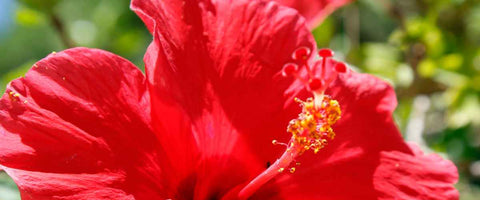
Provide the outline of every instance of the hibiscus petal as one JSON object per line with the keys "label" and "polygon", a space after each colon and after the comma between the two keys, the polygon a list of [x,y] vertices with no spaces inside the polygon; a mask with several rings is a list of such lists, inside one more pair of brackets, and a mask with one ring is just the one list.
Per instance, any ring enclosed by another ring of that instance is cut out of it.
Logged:
{"label": "hibiscus petal", "polygon": [[135,200],[134,196],[121,189],[113,187],[105,187],[109,185],[121,185],[125,180],[125,175],[120,173],[110,172],[91,174],[70,174],[50,173],[34,171],[30,171],[15,169],[7,169],[9,174],[14,180],[29,180],[27,181],[18,181],[17,183],[21,193],[22,200],[55,199],[108,199]]}
{"label": "hibiscus petal", "polygon": [[353,1],[354,0],[274,0],[284,5],[297,9],[300,14],[306,18],[308,27],[312,29],[316,28],[325,18],[338,8],[343,6]]}
{"label": "hibiscus petal", "polygon": [[279,72],[285,62],[291,59],[291,54],[299,45],[315,49],[315,43],[302,18],[292,9],[280,6],[273,2],[249,1],[183,1],[139,1],[133,0],[131,7],[144,21],[154,36],[154,41],[150,46],[145,57],[147,77],[152,88],[152,98],[159,96],[153,103],[154,107],[158,104],[157,100],[166,101],[165,96],[172,97],[171,101],[180,105],[189,115],[195,125],[196,143],[206,157],[221,155],[230,155],[241,163],[252,164],[262,170],[268,160],[273,160],[282,149],[273,147],[266,151],[263,147],[284,132],[288,120],[294,113],[283,112],[285,99],[284,92],[292,80],[283,79]]}
{"label": "hibiscus petal", "polygon": [[375,179],[374,186],[379,193],[379,199],[420,199],[443,200],[458,200],[459,196],[458,191],[454,188],[453,183],[457,182],[458,178],[458,173],[456,167],[451,161],[442,159],[440,156],[433,154],[429,155],[425,155],[417,147],[413,146],[415,155],[411,155],[396,151],[381,152],[380,166],[376,170],[374,174]]}
{"label": "hibiscus petal", "polygon": [[93,199],[88,197],[102,198],[129,199],[144,197],[153,198],[165,192],[162,176],[163,169],[159,158],[164,152],[150,126],[150,101],[143,74],[130,62],[113,54],[100,50],[81,48],[77,48],[58,53],[53,53],[33,66],[25,76],[11,82],[0,102],[0,164],[12,177],[18,186],[24,199]]}
{"label": "hibiscus petal", "polygon": [[[243,0],[227,1],[139,1],[134,0],[130,6],[142,18],[154,36],[154,40],[148,49],[145,58],[147,77],[152,93],[152,101],[154,120],[163,114],[154,110],[162,110],[163,105],[178,105],[190,116],[195,136],[194,144],[203,153],[199,165],[208,167],[198,167],[195,180],[196,185],[202,185],[195,191],[207,190],[224,187],[224,181],[214,180],[210,177],[232,177],[232,171],[237,171],[237,183],[245,182],[254,175],[251,169],[261,170],[281,152],[282,148],[271,147],[265,150],[265,145],[271,145],[272,139],[279,139],[284,132],[287,122],[297,112],[284,112],[284,103],[287,98],[284,94],[285,89],[290,85],[292,80],[284,79],[279,73],[284,63],[291,59],[291,53],[300,46],[315,48],[314,40],[301,17],[292,9],[280,6],[273,2],[249,1]],[[227,191],[208,191],[201,195],[208,197],[220,196]],[[227,158],[219,162],[214,159]],[[210,162],[215,164],[208,164],[203,162]]]}
{"label": "hibiscus petal", "polygon": [[[272,198],[299,199],[369,199],[383,198],[388,195],[403,194],[408,191],[411,196],[400,199],[418,199],[411,197],[414,195],[440,198],[448,194],[454,195],[456,191],[452,186],[456,181],[456,170],[452,163],[438,158],[434,159],[414,153],[403,140],[391,117],[396,105],[396,99],[394,91],[387,83],[369,75],[351,72],[345,75],[340,75],[336,82],[326,92],[339,101],[342,111],[342,117],[334,127],[336,138],[317,154],[308,152],[297,159],[301,164],[293,174],[286,173],[261,189],[256,195],[257,199]],[[395,162],[404,164],[403,169],[416,169],[409,172],[392,170]],[[445,168],[442,170],[431,171],[431,169],[439,167]],[[426,189],[429,183],[436,184],[430,188]],[[415,182],[425,182],[425,184],[418,184]],[[409,183],[413,187],[405,187]]]}

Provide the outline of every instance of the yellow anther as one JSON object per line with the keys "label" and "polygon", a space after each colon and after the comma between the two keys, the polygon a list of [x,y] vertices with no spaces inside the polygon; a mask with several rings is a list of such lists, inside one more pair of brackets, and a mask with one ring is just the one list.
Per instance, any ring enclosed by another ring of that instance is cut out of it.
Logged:
{"label": "yellow anther", "polygon": [[296,97],[294,99],[295,102],[299,103],[303,103],[303,101]]}
{"label": "yellow anther", "polygon": [[20,94],[16,93],[12,91],[11,90],[8,94],[11,101],[14,101],[19,100]]}
{"label": "yellow anther", "polygon": [[289,172],[290,170],[290,173],[294,173],[296,171],[295,167],[291,167],[293,168],[290,168]]}
{"label": "yellow anther", "polygon": [[292,138],[290,148],[296,148],[299,152],[301,154],[308,150],[312,149],[314,153],[317,153],[328,144],[328,139],[332,140],[335,136],[332,126],[340,118],[341,112],[340,107],[337,101],[332,99],[328,96],[324,96],[321,102],[320,106],[315,106],[315,102],[312,98],[308,98],[306,101],[302,101],[295,97],[296,102],[301,103],[302,111],[297,118],[290,121],[287,131],[292,134]]}
{"label": "yellow anther", "polygon": [[280,168],[279,167],[278,172],[283,172],[284,170],[284,168]]}

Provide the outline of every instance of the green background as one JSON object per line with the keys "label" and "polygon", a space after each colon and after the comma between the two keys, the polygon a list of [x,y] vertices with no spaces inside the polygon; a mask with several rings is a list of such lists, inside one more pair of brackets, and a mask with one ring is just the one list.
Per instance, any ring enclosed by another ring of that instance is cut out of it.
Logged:
{"label": "green background", "polygon": [[[460,190],[462,200],[473,200],[480,197],[480,0],[360,0],[335,12],[319,27],[312,31],[320,47],[329,47],[335,50],[337,58],[344,60],[357,67],[357,70],[374,74],[391,83],[396,89],[399,105],[395,113],[395,118],[406,140],[416,142],[425,152],[434,152],[455,162],[459,170],[460,180],[456,187]],[[58,51],[75,46],[84,46],[108,50],[128,59],[143,69],[143,55],[147,46],[152,39],[143,24],[133,12],[129,10],[129,0],[0,0],[0,91],[12,79],[22,76],[33,64],[53,51]],[[0,200],[9,200],[20,199],[15,185],[6,174],[0,172]]]}

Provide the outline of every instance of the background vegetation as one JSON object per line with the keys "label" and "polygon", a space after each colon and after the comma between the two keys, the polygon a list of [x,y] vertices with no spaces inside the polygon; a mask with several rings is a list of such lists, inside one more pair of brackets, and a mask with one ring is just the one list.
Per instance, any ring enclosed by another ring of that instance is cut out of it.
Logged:
{"label": "background vegetation", "polygon": [[[480,0],[359,0],[354,3],[337,11],[313,32],[320,47],[329,47],[335,50],[338,57],[357,67],[359,71],[375,74],[390,82],[396,89],[400,105],[394,114],[406,140],[417,142],[426,152],[435,152],[455,162],[461,177],[457,187],[461,193],[461,199],[468,200],[478,199],[480,195]],[[53,51],[59,51],[74,46],[88,46],[107,50],[125,57],[143,69],[143,54],[151,38],[143,24],[133,12],[129,10],[129,0],[17,0],[1,0],[0,8],[0,91],[11,80],[24,74],[33,64]],[[0,172],[0,200],[20,199],[15,185],[6,174]]]}

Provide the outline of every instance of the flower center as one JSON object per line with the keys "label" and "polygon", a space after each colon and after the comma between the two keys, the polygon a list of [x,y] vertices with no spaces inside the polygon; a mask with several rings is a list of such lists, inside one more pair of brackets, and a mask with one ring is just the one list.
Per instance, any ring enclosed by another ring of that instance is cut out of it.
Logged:
{"label": "flower center", "polygon": [[292,137],[288,147],[291,151],[295,150],[301,155],[304,151],[312,149],[314,153],[318,153],[318,151],[326,146],[329,140],[334,140],[335,134],[331,126],[340,118],[341,111],[338,102],[332,99],[328,96],[324,96],[318,108],[316,107],[312,98],[308,99],[304,102],[298,99],[295,100],[300,103],[302,108],[302,111],[296,119],[291,120],[287,128],[287,132],[291,133]]}
{"label": "flower center", "polygon": [[[292,76],[304,84],[304,85],[312,94],[314,98],[309,98],[303,101],[295,97],[295,101],[299,103],[302,109],[297,118],[291,120],[286,131],[292,135],[290,141],[286,144],[273,140],[272,144],[281,144],[287,147],[285,151],[280,158],[267,169],[255,178],[240,191],[238,195],[240,199],[247,199],[264,184],[287,169],[294,174],[296,167],[290,167],[297,157],[301,155],[306,151],[311,150],[316,154],[327,145],[329,141],[334,139],[335,133],[332,127],[340,118],[341,112],[339,103],[326,94],[325,96],[325,91],[340,73],[345,73],[347,69],[345,64],[331,59],[334,53],[329,49],[320,49],[318,55],[322,58],[314,63],[314,68],[310,68],[309,61],[311,50],[305,47],[299,47],[292,55],[293,60],[297,63],[288,63],[284,65],[282,72],[283,76]],[[305,67],[305,73],[300,72],[301,67]],[[305,78],[302,74],[306,74]]]}

